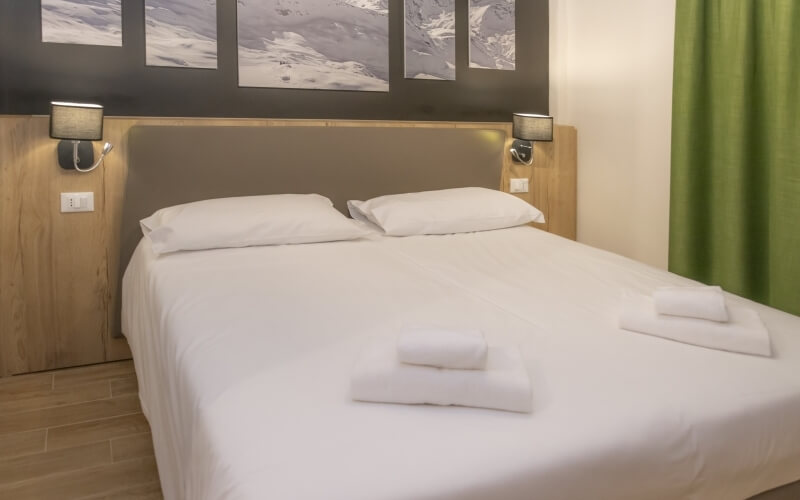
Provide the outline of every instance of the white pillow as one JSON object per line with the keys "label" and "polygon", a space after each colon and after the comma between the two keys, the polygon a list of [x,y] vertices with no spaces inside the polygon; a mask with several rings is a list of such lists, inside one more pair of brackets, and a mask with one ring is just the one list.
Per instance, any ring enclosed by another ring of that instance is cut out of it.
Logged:
{"label": "white pillow", "polygon": [[545,220],[542,212],[526,202],[512,195],[500,191],[476,187],[462,188],[384,196],[365,201],[352,200],[348,202],[348,207],[353,218],[372,222],[380,227],[388,236],[406,236],[424,234],[446,234],[481,231],[506,228]]}
{"label": "white pillow", "polygon": [[183,250],[198,250],[216,248],[229,248],[264,245],[293,244],[349,240],[368,235],[368,231],[336,210],[328,198],[315,194],[281,194],[217,199],[195,202],[161,209],[140,222],[144,235],[151,240],[153,252],[161,254]]}

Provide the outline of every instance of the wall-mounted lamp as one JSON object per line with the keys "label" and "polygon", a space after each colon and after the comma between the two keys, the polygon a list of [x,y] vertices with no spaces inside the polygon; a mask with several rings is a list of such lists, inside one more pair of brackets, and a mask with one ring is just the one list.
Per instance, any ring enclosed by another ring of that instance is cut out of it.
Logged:
{"label": "wall-mounted lamp", "polygon": [[[94,156],[93,147],[90,141],[98,141],[103,139],[103,106],[95,104],[64,102],[53,101],[50,107],[50,137],[54,139],[63,139],[59,142],[58,149],[59,166],[64,169],[89,172],[95,169],[103,160],[106,154],[112,150],[112,145],[106,141],[99,159],[94,163]],[[84,169],[81,165],[90,165]]]}
{"label": "wall-mounted lamp", "polygon": [[552,116],[534,114],[518,113],[514,113],[513,118],[513,130],[512,135],[514,139],[510,152],[514,160],[525,165],[531,165],[533,162],[533,141],[549,142],[553,141],[553,120]]}

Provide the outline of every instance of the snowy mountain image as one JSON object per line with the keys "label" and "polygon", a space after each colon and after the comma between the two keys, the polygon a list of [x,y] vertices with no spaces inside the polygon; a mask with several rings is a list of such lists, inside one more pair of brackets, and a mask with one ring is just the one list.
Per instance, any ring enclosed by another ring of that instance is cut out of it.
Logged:
{"label": "snowy mountain image", "polygon": [[217,13],[216,0],[145,0],[146,64],[152,66],[202,68],[217,69]]}
{"label": "snowy mountain image", "polygon": [[456,75],[455,70],[455,0],[405,0],[405,78],[454,80]]}
{"label": "snowy mountain image", "polygon": [[237,0],[238,29],[239,85],[243,87],[266,87],[370,91],[389,91],[388,0]]}
{"label": "snowy mountain image", "polygon": [[42,0],[42,42],[94,45],[115,46],[122,46],[121,0]]}
{"label": "snowy mountain image", "polygon": [[469,5],[470,35],[470,67],[509,70],[515,69],[515,0],[470,0]]}

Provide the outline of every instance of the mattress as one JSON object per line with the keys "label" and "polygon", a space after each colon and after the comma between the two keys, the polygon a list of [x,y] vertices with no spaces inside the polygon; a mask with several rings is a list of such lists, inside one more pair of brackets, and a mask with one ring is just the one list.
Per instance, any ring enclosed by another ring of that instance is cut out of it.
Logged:
{"label": "mattress", "polygon": [[[628,288],[649,294],[656,286],[692,284],[684,278],[532,228],[524,227],[479,233],[401,238],[378,237],[359,241],[177,253],[155,258],[144,239],[134,254],[123,281],[123,327],[134,355],[143,409],[151,425],[162,486],[167,499],[507,499],[742,499],[800,478],[800,318],[728,294],[728,301],[757,309],[770,332],[774,356],[767,358],[712,350],[621,330],[617,325],[621,292]],[[472,408],[398,405],[353,402],[348,393],[350,371],[361,350],[373,337],[391,335],[410,324],[481,328],[491,344],[519,346],[532,381],[533,413],[526,415]]]}

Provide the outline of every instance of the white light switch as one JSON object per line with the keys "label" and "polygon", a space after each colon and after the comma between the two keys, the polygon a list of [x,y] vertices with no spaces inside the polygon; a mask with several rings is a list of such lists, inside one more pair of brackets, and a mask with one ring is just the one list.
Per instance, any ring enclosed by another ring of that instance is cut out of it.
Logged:
{"label": "white light switch", "polygon": [[529,178],[511,178],[510,181],[510,193],[527,193],[529,190]]}
{"label": "white light switch", "polygon": [[61,212],[89,212],[94,211],[94,192],[75,192],[73,193],[61,193]]}

